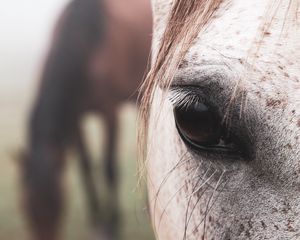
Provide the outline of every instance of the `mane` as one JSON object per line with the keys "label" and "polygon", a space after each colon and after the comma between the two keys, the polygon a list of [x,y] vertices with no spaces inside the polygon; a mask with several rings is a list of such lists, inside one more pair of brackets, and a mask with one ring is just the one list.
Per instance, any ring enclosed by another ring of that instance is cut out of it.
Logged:
{"label": "mane", "polygon": [[168,22],[162,38],[158,53],[141,88],[141,105],[139,113],[139,123],[138,142],[140,159],[146,159],[148,134],[148,129],[150,113],[150,107],[153,101],[153,95],[158,86],[169,87],[174,77],[174,74],[195,39],[201,31],[203,31],[212,19],[219,8],[223,0],[174,0],[171,12],[169,13]]}

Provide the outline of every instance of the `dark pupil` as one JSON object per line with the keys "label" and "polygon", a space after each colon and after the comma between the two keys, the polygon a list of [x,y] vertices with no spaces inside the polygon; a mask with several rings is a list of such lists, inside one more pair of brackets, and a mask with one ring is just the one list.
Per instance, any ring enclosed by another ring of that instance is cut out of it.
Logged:
{"label": "dark pupil", "polygon": [[193,142],[198,144],[205,145],[209,145],[218,144],[220,140],[221,136],[221,126],[219,118],[217,114],[216,114],[207,106],[202,103],[196,103],[188,107],[175,107],[174,111],[177,127],[180,133],[184,137]]}

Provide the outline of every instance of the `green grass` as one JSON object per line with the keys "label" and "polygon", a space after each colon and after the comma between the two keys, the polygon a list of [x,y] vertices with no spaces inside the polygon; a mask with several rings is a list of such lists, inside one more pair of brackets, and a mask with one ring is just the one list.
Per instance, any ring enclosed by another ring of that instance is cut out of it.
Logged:
{"label": "green grass", "polygon": [[[22,213],[20,194],[21,190],[20,185],[19,168],[19,164],[17,160],[17,154],[25,145],[25,120],[27,117],[29,101],[18,101],[7,103],[0,97],[0,104],[1,108],[0,117],[0,129],[1,133],[0,146],[0,240],[22,240],[29,239],[25,219]],[[118,158],[120,169],[120,201],[122,209],[122,216],[123,222],[121,234],[123,240],[147,240],[154,239],[146,211],[146,203],[145,188],[136,189],[137,174],[136,157],[135,123],[136,113],[133,107],[127,105],[121,109],[120,116],[120,135],[118,149]],[[90,232],[85,202],[85,198],[81,184],[76,158],[70,154],[68,161],[65,177],[65,193],[67,197],[62,240],[81,240],[89,238]],[[87,135],[88,145],[93,157],[94,171],[95,180],[98,182],[99,192],[103,201],[107,201],[101,171],[102,167],[101,154],[103,151],[103,125],[94,117],[89,117],[85,122],[85,127]]]}

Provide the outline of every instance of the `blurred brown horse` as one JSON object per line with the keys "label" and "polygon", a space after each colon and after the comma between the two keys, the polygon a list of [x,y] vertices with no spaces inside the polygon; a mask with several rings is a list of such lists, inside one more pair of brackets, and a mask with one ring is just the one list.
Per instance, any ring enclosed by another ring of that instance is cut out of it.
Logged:
{"label": "blurred brown horse", "polygon": [[[25,188],[25,206],[35,240],[53,240],[58,238],[63,205],[61,180],[64,166],[66,150],[71,147],[78,151],[88,202],[92,223],[95,227],[100,224],[101,214],[95,187],[92,180],[90,160],[82,136],[80,123],[83,116],[88,112],[100,113],[104,117],[106,126],[105,171],[108,186],[111,191],[111,202],[117,202],[116,142],[117,134],[117,112],[119,105],[127,101],[136,101],[137,94],[136,90],[140,83],[146,68],[151,42],[152,21],[151,16],[151,9],[149,0],[73,0],[67,6],[59,20],[56,27],[51,48],[46,61],[37,98],[35,102],[30,121],[29,132],[29,144],[23,167],[23,172]],[[118,238],[113,233],[112,222],[119,222],[116,210],[110,220],[106,225],[108,234],[113,239]]]}

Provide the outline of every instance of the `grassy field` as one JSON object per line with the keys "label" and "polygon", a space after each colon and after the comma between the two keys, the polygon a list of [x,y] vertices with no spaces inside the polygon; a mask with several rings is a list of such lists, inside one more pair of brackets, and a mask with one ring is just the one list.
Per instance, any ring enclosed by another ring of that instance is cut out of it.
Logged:
{"label": "grassy field", "polygon": [[[0,240],[24,240],[28,239],[28,234],[25,221],[21,211],[20,192],[19,163],[17,159],[18,152],[24,148],[25,143],[26,121],[30,100],[29,94],[25,91],[20,91],[18,94],[14,93],[15,98],[12,98],[12,93],[2,95],[0,99],[1,112],[0,113],[0,129],[1,133],[0,144],[0,226]],[[125,106],[121,109],[120,116],[120,133],[118,157],[120,166],[121,192],[121,199],[123,223],[122,228],[122,239],[127,240],[148,240],[153,239],[153,237],[145,208],[146,204],[145,189],[140,188],[136,191],[136,155],[135,132],[135,124],[136,112],[134,108],[130,106]],[[90,234],[85,203],[85,198],[81,185],[78,167],[75,160],[76,156],[70,156],[68,160],[67,170],[65,176],[65,185],[67,200],[67,206],[64,224],[64,231],[62,240],[78,240],[89,239]],[[86,134],[90,150],[92,153],[94,161],[95,177],[99,183],[99,191],[104,199],[106,195],[101,183],[101,157],[103,138],[103,126],[94,116],[89,116],[85,122]]]}

